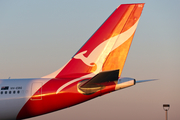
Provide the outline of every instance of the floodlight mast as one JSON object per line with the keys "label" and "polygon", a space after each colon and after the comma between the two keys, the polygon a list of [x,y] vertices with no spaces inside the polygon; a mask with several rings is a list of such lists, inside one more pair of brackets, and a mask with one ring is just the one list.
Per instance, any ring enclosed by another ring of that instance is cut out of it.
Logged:
{"label": "floodlight mast", "polygon": [[170,107],[170,105],[168,104],[163,104],[163,109],[164,109],[166,113],[165,112],[166,116],[166,120],[168,120],[168,111]]}

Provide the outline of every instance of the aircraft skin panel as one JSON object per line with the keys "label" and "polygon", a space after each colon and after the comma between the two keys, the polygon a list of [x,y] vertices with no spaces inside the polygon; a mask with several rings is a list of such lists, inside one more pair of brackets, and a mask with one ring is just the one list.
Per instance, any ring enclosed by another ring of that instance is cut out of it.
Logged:
{"label": "aircraft skin panel", "polygon": [[[89,39],[84,45],[72,58],[69,62],[60,69],[51,74],[48,75],[41,78],[17,79],[0,79],[0,108],[4,108],[0,110],[0,119],[9,120],[15,119],[18,120],[32,117],[44,114],[72,106],[105,94],[109,93],[113,91],[131,86],[136,83],[134,79],[128,78],[120,78],[121,73],[129,50],[133,37],[135,33],[140,16],[143,9],[144,3],[139,3],[135,4],[124,4],[120,5]],[[96,79],[93,77],[99,77]]]}

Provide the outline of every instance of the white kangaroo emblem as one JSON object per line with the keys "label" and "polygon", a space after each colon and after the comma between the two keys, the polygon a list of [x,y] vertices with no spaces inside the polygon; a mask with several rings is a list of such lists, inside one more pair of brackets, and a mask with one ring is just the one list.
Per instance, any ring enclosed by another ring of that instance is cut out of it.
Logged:
{"label": "white kangaroo emblem", "polygon": [[[95,65],[92,63],[91,62],[90,58],[91,60],[90,56],[89,58],[90,54],[88,57],[86,57],[84,55],[87,51],[88,50],[84,51],[74,56],[75,59],[80,59],[87,65],[93,67]],[[92,55],[91,54],[91,56],[92,56]]]}
{"label": "white kangaroo emblem", "polygon": [[75,59],[80,59],[81,60],[87,65],[92,67],[96,65],[95,64],[97,60],[97,59],[100,55],[107,42],[106,40],[105,42],[104,42],[99,45],[90,53],[88,57],[85,57],[84,55],[87,51],[87,50],[80,53],[74,56]]}

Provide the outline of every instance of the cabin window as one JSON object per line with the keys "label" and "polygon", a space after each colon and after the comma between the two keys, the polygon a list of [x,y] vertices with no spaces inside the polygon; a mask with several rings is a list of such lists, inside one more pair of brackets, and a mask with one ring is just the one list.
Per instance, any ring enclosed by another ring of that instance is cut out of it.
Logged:
{"label": "cabin window", "polygon": [[[16,91],[15,90],[13,91],[3,91],[5,92],[1,91],[0,90],[0,94],[17,94],[15,93],[20,94],[20,90]],[[23,92],[23,91],[22,90],[22,92]],[[28,92],[28,91],[27,90],[27,92]]]}

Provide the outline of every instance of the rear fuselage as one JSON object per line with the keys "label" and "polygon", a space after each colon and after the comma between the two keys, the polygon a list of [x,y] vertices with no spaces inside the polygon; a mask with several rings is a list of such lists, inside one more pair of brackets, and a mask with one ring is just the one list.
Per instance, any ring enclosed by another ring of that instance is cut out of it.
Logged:
{"label": "rear fuselage", "polygon": [[[72,83],[67,85],[68,82],[74,80],[69,78],[65,79],[58,79],[56,78],[52,79],[44,78],[40,78],[38,79],[4,79],[0,80],[0,88],[1,86],[0,95],[0,109],[1,107],[0,115],[0,119],[6,120],[11,119],[20,119],[27,118],[47,113],[65,108],[69,107],[88,100],[96,97],[101,95],[115,90],[115,82],[103,83],[106,87],[102,90],[100,90],[92,94],[88,95],[82,94],[78,89],[78,83],[83,80],[78,80]],[[58,89],[60,88],[61,90]]]}

